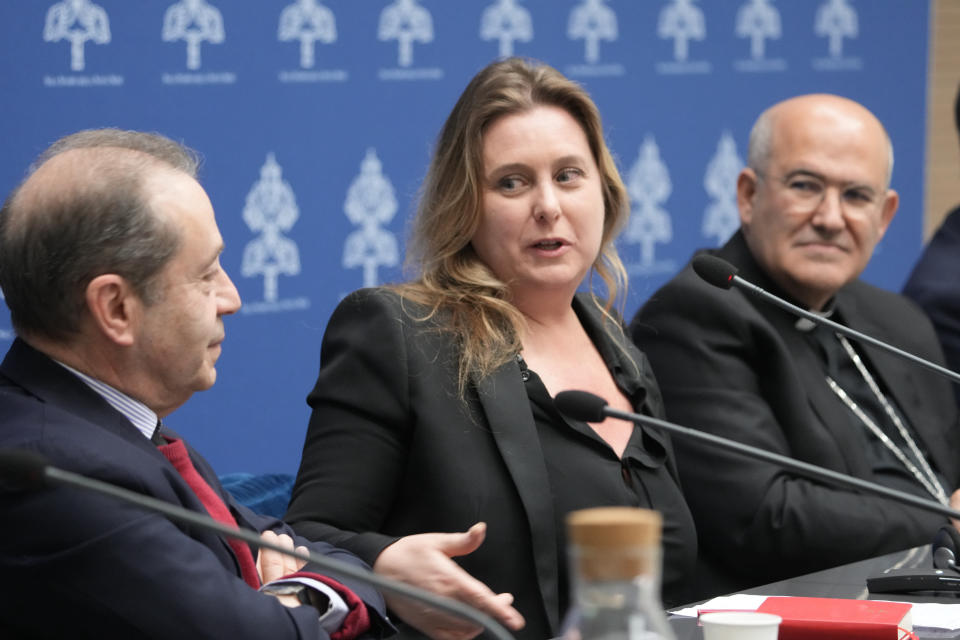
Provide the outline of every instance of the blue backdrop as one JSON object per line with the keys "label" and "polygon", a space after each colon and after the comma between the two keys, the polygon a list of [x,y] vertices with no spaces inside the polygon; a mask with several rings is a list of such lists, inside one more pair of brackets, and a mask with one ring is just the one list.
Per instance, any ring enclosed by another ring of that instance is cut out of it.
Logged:
{"label": "blue backdrop", "polygon": [[[325,321],[340,298],[357,287],[399,280],[407,227],[433,140],[458,95],[473,74],[497,56],[514,54],[541,58],[586,86],[603,112],[608,140],[630,189],[635,214],[619,245],[631,275],[628,316],[699,247],[720,244],[737,225],[733,182],[745,156],[749,128],[761,109],[787,96],[814,91],[844,94],[869,106],[889,128],[896,151],[894,186],[902,194],[900,211],[867,272],[867,280],[898,290],[921,249],[928,3],[913,0],[184,0],[5,0],[0,4],[1,106],[0,192],[9,193],[35,155],[57,137],[82,128],[109,126],[160,131],[203,152],[202,182],[211,196],[227,246],[223,261],[246,305],[229,319],[217,385],[173,414],[168,421],[208,455],[218,471],[295,472],[309,413],[304,400],[313,383]],[[0,311],[0,350],[13,339],[6,310]]]}

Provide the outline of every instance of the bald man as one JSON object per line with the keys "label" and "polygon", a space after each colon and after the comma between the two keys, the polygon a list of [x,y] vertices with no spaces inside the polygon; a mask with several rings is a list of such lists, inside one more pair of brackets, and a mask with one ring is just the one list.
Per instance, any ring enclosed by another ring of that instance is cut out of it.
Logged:
{"label": "bald man", "polygon": [[[915,365],[849,341],[738,290],[724,291],[702,281],[689,266],[651,297],[630,324],[633,338],[649,357],[661,387],[669,420],[947,504],[960,476],[958,416],[949,383]],[[737,266],[742,277],[796,304],[936,362],[944,359],[928,318],[907,299],[857,280],[897,211],[898,195],[889,187],[893,162],[892,143],[880,122],[864,106],[834,95],[805,95],[776,104],[761,114],[750,133],[748,165],[738,175],[737,190],[741,227],[715,255]],[[696,520],[701,554],[696,582],[702,598],[930,542],[946,519],[882,499],[820,484],[705,444],[675,441],[683,489]]]}

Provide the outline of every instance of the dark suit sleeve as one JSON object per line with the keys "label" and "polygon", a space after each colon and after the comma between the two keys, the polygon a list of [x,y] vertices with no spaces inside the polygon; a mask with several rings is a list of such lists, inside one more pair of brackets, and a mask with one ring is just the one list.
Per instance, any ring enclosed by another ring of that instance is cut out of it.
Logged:
{"label": "dark suit sleeve", "polygon": [[[943,347],[949,367],[954,370],[960,370],[960,280],[957,276],[957,268],[960,264],[960,207],[952,211],[930,241],[904,287],[903,293],[918,303],[931,318]],[[954,387],[959,399],[960,388]]]}
{"label": "dark suit sleeve", "polygon": [[405,465],[411,464],[407,454],[411,415],[409,395],[404,313],[397,295],[381,290],[362,290],[348,296],[336,309],[326,328],[321,351],[321,368],[314,388],[307,398],[312,410],[300,466],[286,519],[304,537],[330,542],[351,551],[372,565],[382,549],[397,539],[379,532],[396,499]]}
{"label": "dark suit sleeve", "polygon": [[[864,475],[867,470],[848,467],[842,442],[838,442],[811,409],[792,356],[778,334],[739,291],[721,291],[700,282],[688,267],[684,273],[654,295],[631,323],[632,336],[649,357],[664,397],[667,415],[670,420],[756,447],[848,473]],[[944,519],[888,501],[829,487],[779,470],[775,466],[680,438],[674,440],[684,491],[695,517],[702,553],[729,571],[751,576],[756,584],[928,542]]]}

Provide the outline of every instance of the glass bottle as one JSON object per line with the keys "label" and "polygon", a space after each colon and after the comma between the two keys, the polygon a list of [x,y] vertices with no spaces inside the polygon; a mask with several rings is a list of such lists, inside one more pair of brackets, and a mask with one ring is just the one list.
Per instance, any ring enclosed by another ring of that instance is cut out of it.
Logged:
{"label": "glass bottle", "polygon": [[675,640],[675,635],[668,624],[660,599],[660,545],[662,518],[657,511],[625,507],[600,507],[571,512],[567,517],[568,547],[572,577],[573,604],[564,626],[563,640]]}

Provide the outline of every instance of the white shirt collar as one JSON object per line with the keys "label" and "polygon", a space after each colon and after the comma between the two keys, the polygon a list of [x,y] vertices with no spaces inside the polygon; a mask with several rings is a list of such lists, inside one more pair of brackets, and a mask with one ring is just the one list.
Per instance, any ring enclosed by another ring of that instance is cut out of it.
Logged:
{"label": "white shirt collar", "polygon": [[[799,317],[795,322],[795,328],[799,331],[806,333],[812,331],[819,324],[805,317]],[[835,302],[835,298],[831,298],[824,309],[820,311],[809,309],[807,311],[818,316],[829,319],[834,314],[836,305]]]}
{"label": "white shirt collar", "polygon": [[55,361],[66,369],[74,374],[102,397],[115,409],[123,415],[147,438],[151,438],[158,424],[158,415],[140,401],[136,400],[105,383],[89,376],[61,362]]}

